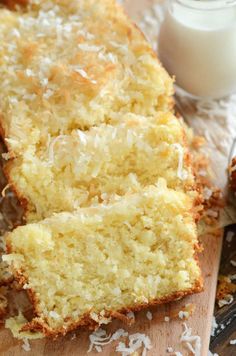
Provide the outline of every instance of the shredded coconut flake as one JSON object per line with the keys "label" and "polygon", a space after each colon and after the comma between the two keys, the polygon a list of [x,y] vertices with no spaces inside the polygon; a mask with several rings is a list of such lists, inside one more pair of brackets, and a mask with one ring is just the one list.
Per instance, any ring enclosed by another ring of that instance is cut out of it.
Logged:
{"label": "shredded coconut flake", "polygon": [[203,189],[203,195],[204,199],[209,200],[209,199],[212,195],[213,191],[212,193],[212,190],[206,187]]}
{"label": "shredded coconut flake", "polygon": [[8,160],[11,158],[11,154],[8,152],[6,153],[2,153],[2,158],[7,161]]}
{"label": "shredded coconut flake", "polygon": [[29,341],[27,338],[24,338],[23,340],[22,349],[27,352],[29,352],[31,349]]}
{"label": "shredded coconut flake", "polygon": [[4,188],[1,193],[2,197],[4,198],[6,195],[6,191],[10,188],[11,184],[9,182]]}
{"label": "shredded coconut flake", "polygon": [[89,45],[85,43],[81,44],[78,44],[79,49],[80,49],[87,52],[98,52],[103,49],[105,48],[102,46]]}
{"label": "shredded coconut flake", "polygon": [[236,267],[236,261],[232,260],[230,260],[231,265],[235,267]]}
{"label": "shredded coconut flake", "polygon": [[91,318],[96,321],[99,325],[106,324],[107,324],[111,322],[111,317],[105,317],[105,313],[103,311],[99,314],[95,313],[96,312],[91,312],[90,315]]}
{"label": "shredded coconut flake", "polygon": [[135,319],[135,316],[133,312],[131,311],[127,313],[127,317],[130,319]]}
{"label": "shredded coconut flake", "polygon": [[[142,356],[146,356],[147,351],[151,349],[151,342],[148,336],[140,333],[129,335],[129,344],[127,347],[124,342],[119,342],[115,350],[120,353],[124,356],[132,355],[138,349],[142,348]],[[88,351],[90,353],[94,348],[98,352],[102,352],[102,346],[104,346],[123,337],[127,337],[129,333],[122,329],[118,329],[113,335],[107,335],[106,331],[102,329],[98,329],[92,333],[89,337],[90,341],[90,345]]]}
{"label": "shredded coconut flake", "polygon": [[15,28],[13,28],[13,30],[11,32],[12,35],[18,38],[22,37],[21,36],[19,31]]}
{"label": "shredded coconut flake", "polygon": [[170,317],[166,316],[165,315],[164,320],[165,322],[169,322],[170,321]]}
{"label": "shredded coconut flake", "polygon": [[58,313],[54,311],[50,311],[49,314],[50,317],[54,319],[59,319],[60,317]]}
{"label": "shredded coconut flake", "polygon": [[215,211],[211,209],[208,209],[206,212],[207,215],[211,217],[217,218],[218,216],[218,212]]}
{"label": "shredded coconut flake", "polygon": [[180,341],[185,344],[187,348],[191,351],[193,355],[197,356],[201,356],[201,340],[200,336],[196,335],[192,335],[192,329],[187,326],[186,323],[183,323],[184,330],[181,336]]}
{"label": "shredded coconut flake", "polygon": [[78,135],[82,144],[85,145],[87,144],[87,138],[83,131],[82,131],[78,129],[77,132]]}
{"label": "shredded coconut flake", "polygon": [[232,231],[228,231],[226,237],[226,241],[229,243],[231,243],[234,235],[234,232]]}
{"label": "shredded coconut flake", "polygon": [[29,289],[30,289],[30,285],[28,284],[24,284],[23,287],[24,290]]}
{"label": "shredded coconut flake", "polygon": [[64,139],[68,137],[65,135],[59,135],[50,142],[49,145],[48,151],[49,161],[52,164],[54,161],[54,147],[56,143],[62,139]]}
{"label": "shredded coconut flake", "polygon": [[101,353],[102,351],[102,347],[101,346],[97,346],[96,344],[95,348],[98,353]]}
{"label": "shredded coconut flake", "polygon": [[121,289],[118,287],[114,288],[113,291],[114,295],[118,296],[121,295]]}
{"label": "shredded coconut flake", "polygon": [[30,77],[34,76],[34,74],[32,70],[30,69],[26,69],[25,73],[26,71],[26,76],[29,77]]}
{"label": "shredded coconut flake", "polygon": [[178,150],[179,159],[178,163],[177,176],[179,179],[184,180],[187,178],[187,172],[183,169],[184,157],[184,152],[183,148],[180,144],[176,143],[172,145]]}
{"label": "shredded coconut flake", "polygon": [[209,349],[208,354],[208,356],[220,356],[216,353],[213,354]]}
{"label": "shredded coconut flake", "polygon": [[226,305],[228,305],[232,303],[234,299],[232,295],[230,294],[226,294],[228,295],[225,295],[224,299],[220,299],[218,302],[218,304],[220,308]]}
{"label": "shredded coconut flake", "polygon": [[185,311],[179,311],[178,315],[180,319],[187,319],[189,316],[189,312]]}
{"label": "shredded coconut flake", "polygon": [[215,334],[215,330],[217,329],[218,325],[216,321],[216,319],[214,315],[212,319],[211,332],[211,336],[214,336]]}
{"label": "shredded coconut flake", "polygon": [[129,343],[128,347],[122,342],[120,342],[116,348],[116,351],[119,352],[124,356],[132,355],[134,352],[142,347],[143,348],[142,355],[142,356],[146,356],[147,350],[149,350],[152,348],[150,339],[149,338],[149,337],[144,334],[138,333],[130,335],[129,336]]}
{"label": "shredded coconut flake", "polygon": [[74,71],[80,74],[83,78],[88,79],[91,83],[95,84],[97,83],[96,81],[91,79],[88,75],[86,71],[80,68],[75,68]]}
{"label": "shredded coconut flake", "polygon": [[45,93],[43,94],[43,98],[48,99],[54,94],[54,91],[50,89],[47,89]]}
{"label": "shredded coconut flake", "polygon": [[151,312],[149,310],[146,314],[147,319],[151,321],[153,318],[153,316]]}
{"label": "shredded coconut flake", "polygon": [[203,177],[207,176],[207,174],[206,170],[200,169],[198,172],[199,175]]}
{"label": "shredded coconut flake", "polygon": [[232,339],[231,341],[230,339],[230,345],[236,345],[236,339]]}
{"label": "shredded coconut flake", "polygon": [[92,333],[89,337],[90,341],[90,345],[88,351],[89,352],[91,352],[97,346],[101,347],[111,343],[112,342],[119,339],[120,337],[124,337],[128,336],[128,332],[127,332],[122,329],[118,329],[113,335],[107,335],[106,331],[105,330],[100,328]]}
{"label": "shredded coconut flake", "polygon": [[88,351],[89,352],[91,352],[95,346],[102,346],[106,345],[110,343],[111,335],[107,336],[106,331],[102,329],[99,329],[95,331],[90,335],[89,334],[90,344]]}

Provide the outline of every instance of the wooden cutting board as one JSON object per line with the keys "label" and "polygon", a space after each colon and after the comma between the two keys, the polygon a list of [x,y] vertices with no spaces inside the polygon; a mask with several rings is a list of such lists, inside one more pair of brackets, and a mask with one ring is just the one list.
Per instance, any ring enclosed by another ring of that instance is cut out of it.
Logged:
{"label": "wooden cutting board", "polygon": [[[146,316],[146,310],[136,314],[136,322],[131,328],[119,322],[115,321],[107,327],[108,333],[114,331],[118,328],[123,328],[130,333],[134,333],[139,332],[144,333],[150,337],[153,348],[148,352],[148,356],[161,356],[168,355],[166,351],[167,347],[171,347],[176,351],[180,351],[184,356],[189,355],[189,351],[180,344],[180,336],[183,330],[183,321],[179,319],[175,319],[165,322],[163,317],[175,314],[182,309],[187,303],[191,303],[195,305],[195,311],[191,317],[186,321],[187,325],[192,328],[192,334],[201,336],[202,347],[201,356],[207,356],[209,345],[210,334],[214,304],[215,298],[215,294],[222,241],[222,233],[218,237],[212,236],[203,236],[201,240],[205,251],[200,256],[201,267],[205,281],[205,287],[204,292],[164,306],[148,309],[153,313],[153,318],[150,322]],[[49,340],[40,340],[30,342],[31,346],[31,351],[27,352],[28,355],[36,356],[41,355],[50,356],[59,355],[82,356],[87,354],[89,343],[89,332],[79,330],[76,333],[76,338],[73,337],[74,333],[68,335],[55,341]],[[2,328],[0,331],[0,355],[9,356],[18,356],[25,355],[26,353],[22,348],[22,342],[14,339],[9,331]],[[129,0],[127,5],[127,9],[131,16],[143,10],[151,4],[151,0]],[[103,348],[102,355],[116,355],[115,349],[116,342]],[[96,355],[98,352],[90,352],[91,356]],[[184,114],[184,108],[182,110]]]}

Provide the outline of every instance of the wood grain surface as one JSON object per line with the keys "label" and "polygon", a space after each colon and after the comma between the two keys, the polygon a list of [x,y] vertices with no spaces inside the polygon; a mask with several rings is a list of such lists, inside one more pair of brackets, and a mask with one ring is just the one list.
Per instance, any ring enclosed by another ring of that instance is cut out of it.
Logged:
{"label": "wood grain surface", "polygon": [[[200,257],[200,261],[205,281],[205,287],[204,292],[164,306],[148,309],[153,313],[153,318],[150,322],[146,316],[146,310],[136,314],[136,322],[133,326],[129,327],[117,321],[115,321],[107,327],[108,333],[114,331],[118,328],[123,328],[131,333],[138,332],[144,333],[150,337],[153,348],[148,352],[148,356],[162,356],[167,355],[166,348],[171,347],[176,351],[180,351],[185,356],[189,355],[189,351],[180,343],[180,336],[183,330],[183,321],[178,318],[171,318],[170,322],[165,322],[163,317],[174,315],[184,307],[188,303],[193,303],[195,307],[194,313],[186,322],[188,326],[192,328],[192,334],[201,336],[202,346],[201,356],[207,356],[208,352],[211,326],[214,306],[215,294],[222,242],[222,233],[218,237],[210,235],[206,235],[201,238],[204,250]],[[30,342],[31,346],[31,351],[27,352],[27,355],[37,356],[76,355],[82,356],[87,354],[89,343],[89,332],[82,330],[77,330],[75,338],[73,333],[66,336],[55,341],[49,340],[39,340]],[[20,356],[26,354],[22,347],[22,341],[17,341],[12,337],[10,332],[2,327],[0,331],[0,355],[9,356]],[[144,10],[146,6],[150,5],[151,1],[140,0],[136,1],[128,1],[127,8],[130,14],[134,14]],[[116,342],[103,348],[102,356],[115,355]],[[98,352],[90,352],[91,356],[96,355]],[[232,354],[224,354],[227,356]],[[218,344],[215,347],[217,350]]]}

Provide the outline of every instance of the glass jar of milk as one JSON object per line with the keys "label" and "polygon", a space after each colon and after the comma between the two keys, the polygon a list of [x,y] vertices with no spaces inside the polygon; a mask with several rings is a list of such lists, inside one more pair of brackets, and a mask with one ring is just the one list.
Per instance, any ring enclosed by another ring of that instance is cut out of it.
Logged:
{"label": "glass jar of milk", "polygon": [[236,91],[236,1],[230,0],[169,0],[168,7],[165,18],[160,29],[158,50],[160,59],[170,74],[175,76],[177,85],[189,93],[198,97],[219,98],[230,94]]}

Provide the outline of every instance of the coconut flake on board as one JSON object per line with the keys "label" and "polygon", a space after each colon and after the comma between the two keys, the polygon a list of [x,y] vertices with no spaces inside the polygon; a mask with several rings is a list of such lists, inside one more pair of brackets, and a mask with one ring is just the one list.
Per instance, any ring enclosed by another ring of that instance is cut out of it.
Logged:
{"label": "coconut flake on board", "polygon": [[201,356],[201,340],[200,336],[196,335],[192,335],[192,329],[187,326],[186,323],[183,323],[184,330],[181,336],[180,340],[188,349],[193,355],[197,356]]}
{"label": "coconut flake on board", "polygon": [[207,356],[220,356],[216,353],[212,353],[209,349],[208,354]]}
{"label": "coconut flake on board", "polygon": [[149,311],[147,311],[146,315],[147,319],[151,321],[153,318],[153,316],[151,312]]}
{"label": "coconut flake on board", "polygon": [[211,336],[214,336],[215,334],[216,329],[218,328],[218,324],[217,324],[215,316],[213,316],[212,319],[211,332]]}
{"label": "coconut flake on board", "polygon": [[130,319],[131,319],[135,320],[135,316],[134,312],[131,311],[127,313],[127,317]]}
{"label": "coconut flake on board", "polygon": [[115,350],[123,355],[121,356],[128,356],[133,354],[136,350],[142,349],[142,356],[146,356],[148,349],[149,351],[152,347],[150,339],[147,335],[139,333],[129,335],[128,332],[123,329],[118,329],[115,333],[111,335],[107,335],[106,331],[100,328],[92,333],[89,337],[90,341],[90,345],[88,351],[91,352],[94,348],[98,352],[102,352],[102,346],[104,346],[112,343],[112,342],[124,337],[129,339],[128,347],[124,342],[119,342]]}
{"label": "coconut flake on board", "polygon": [[232,295],[230,294],[226,294],[228,295],[225,295],[224,299],[222,299],[218,300],[218,304],[220,308],[226,305],[228,305],[232,303],[234,299]]}
{"label": "coconut flake on board", "polygon": [[23,340],[22,349],[27,352],[31,351],[31,349],[29,341],[27,338],[24,338]]}
{"label": "coconut flake on board", "polygon": [[232,260],[230,260],[231,265],[235,267],[236,267],[236,261]]}
{"label": "coconut flake on board", "polygon": [[183,310],[179,311],[178,316],[180,319],[188,319],[189,317],[189,312],[187,311],[181,311]]}

